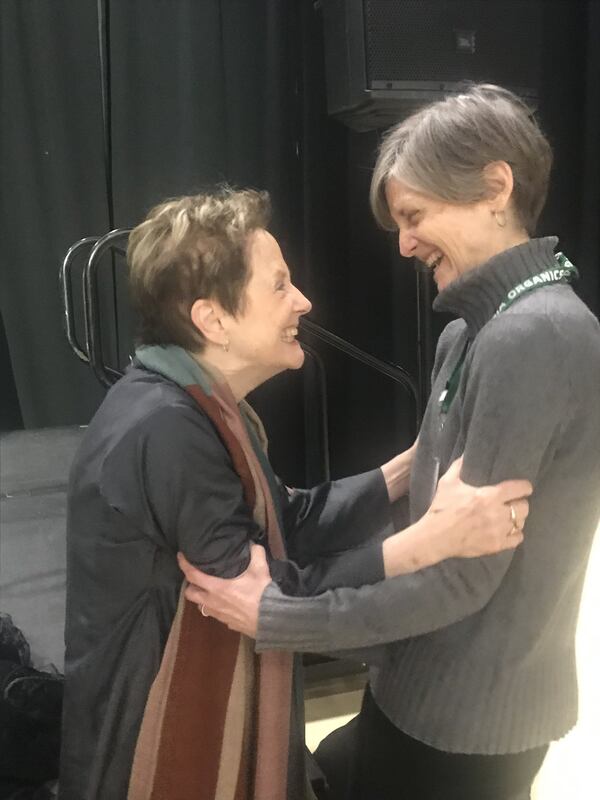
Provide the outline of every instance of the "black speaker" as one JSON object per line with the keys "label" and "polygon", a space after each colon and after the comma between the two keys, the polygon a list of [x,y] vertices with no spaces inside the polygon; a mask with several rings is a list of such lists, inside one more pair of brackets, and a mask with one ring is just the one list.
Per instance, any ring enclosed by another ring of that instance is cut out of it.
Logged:
{"label": "black speaker", "polygon": [[419,106],[463,90],[467,83],[481,81],[499,84],[516,92],[531,106],[535,108],[540,80],[542,36],[542,0],[403,0],[323,0],[321,5],[323,13],[328,104],[328,112],[352,128],[363,131],[386,127],[398,121]]}

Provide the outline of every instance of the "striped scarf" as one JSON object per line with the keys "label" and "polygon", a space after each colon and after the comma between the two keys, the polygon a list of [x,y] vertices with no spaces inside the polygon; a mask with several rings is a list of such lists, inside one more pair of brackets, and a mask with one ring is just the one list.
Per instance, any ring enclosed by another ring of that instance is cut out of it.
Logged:
{"label": "striped scarf", "polygon": [[[212,618],[200,615],[196,606],[185,599],[183,587],[160,667],[150,690],[136,746],[127,800],[286,800],[292,682],[292,654],[273,651],[255,655],[252,639],[233,632]],[[266,531],[270,553],[279,560],[286,557],[273,491],[274,479],[265,455],[266,439],[261,422],[247,403],[237,404],[225,379],[200,364],[181,348],[173,346],[147,346],[136,350],[136,358],[143,366],[184,387],[216,427],[243,485],[245,499],[258,525]]]}

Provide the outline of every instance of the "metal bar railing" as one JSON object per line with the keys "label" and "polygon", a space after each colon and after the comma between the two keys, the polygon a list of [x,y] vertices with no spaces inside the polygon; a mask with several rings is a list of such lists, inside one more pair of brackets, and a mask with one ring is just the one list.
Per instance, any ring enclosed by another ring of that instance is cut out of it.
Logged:
{"label": "metal bar railing", "polygon": [[[81,361],[89,363],[89,354],[87,350],[87,341],[85,346],[77,340],[74,321],[72,281],[71,271],[74,260],[85,248],[91,249],[98,240],[99,236],[90,236],[81,239],[70,247],[61,265],[59,273],[59,281],[63,306],[63,320],[68,343],[75,354]],[[87,339],[87,321],[84,315],[86,334]]]}
{"label": "metal bar railing", "polygon": [[387,376],[404,387],[410,394],[414,402],[416,423],[416,431],[419,427],[421,419],[420,402],[420,393],[418,383],[408,371],[396,364],[378,358],[364,351],[318,324],[306,318],[302,318],[300,322],[300,329],[309,333],[358,361]]}
{"label": "metal bar railing", "polygon": [[128,238],[130,229],[116,229],[101,237],[93,247],[83,273],[84,301],[84,315],[86,322],[86,345],[90,364],[97,378],[105,387],[109,387],[120,377],[122,373],[105,364],[100,329],[100,310],[97,277],[98,269],[102,255],[111,250],[126,252],[117,246],[119,242]]}
{"label": "metal bar railing", "polygon": [[303,400],[305,437],[308,442],[315,441],[320,463],[320,473],[315,481],[309,456],[313,448],[307,447],[305,457],[305,479],[307,487],[313,485],[330,480],[329,431],[326,376],[324,364],[318,353],[311,346],[301,342],[301,346],[314,367],[316,378],[317,415],[312,414],[311,404],[313,400],[311,393],[312,386],[306,376],[303,381],[304,396]]}

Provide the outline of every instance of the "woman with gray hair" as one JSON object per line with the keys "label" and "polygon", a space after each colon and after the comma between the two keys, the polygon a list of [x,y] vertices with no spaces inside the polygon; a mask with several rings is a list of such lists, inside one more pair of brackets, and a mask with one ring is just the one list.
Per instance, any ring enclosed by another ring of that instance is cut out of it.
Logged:
{"label": "woman with gray hair", "polygon": [[326,592],[315,598],[289,598],[264,574],[232,585],[186,568],[186,575],[196,586],[187,593],[228,625],[256,636],[258,651],[281,648],[322,652],[372,646],[363,657],[373,665],[360,715],[323,743],[316,754],[330,782],[330,797],[357,800],[514,800],[526,798],[550,742],[565,735],[577,719],[575,629],[586,564],[600,512],[600,331],[598,322],[569,286],[577,271],[563,253],[555,253],[556,237],[532,238],[547,192],[552,157],[549,145],[528,108],[512,93],[496,86],[480,85],[421,109],[391,130],[383,141],[373,176],[371,199],[374,215],[384,228],[397,231],[401,255],[417,258],[431,269],[439,292],[433,308],[457,315],[440,336],[433,373],[433,386],[411,468],[410,510],[413,523],[427,510],[440,476],[458,455],[465,454],[461,476],[475,486],[516,475],[535,484],[524,544],[519,550],[472,560],[453,560],[372,586]]}

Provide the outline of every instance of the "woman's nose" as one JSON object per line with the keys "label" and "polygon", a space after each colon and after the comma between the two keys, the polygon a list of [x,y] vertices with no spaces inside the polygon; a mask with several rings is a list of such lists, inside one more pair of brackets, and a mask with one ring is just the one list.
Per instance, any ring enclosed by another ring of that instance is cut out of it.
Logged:
{"label": "woman's nose", "polygon": [[398,237],[400,254],[404,257],[410,257],[414,256],[416,248],[418,242],[415,236],[408,231],[399,231]]}
{"label": "woman's nose", "polygon": [[296,290],[296,301],[295,305],[297,311],[301,316],[310,312],[312,308],[312,304],[304,294],[296,287],[294,287]]}

